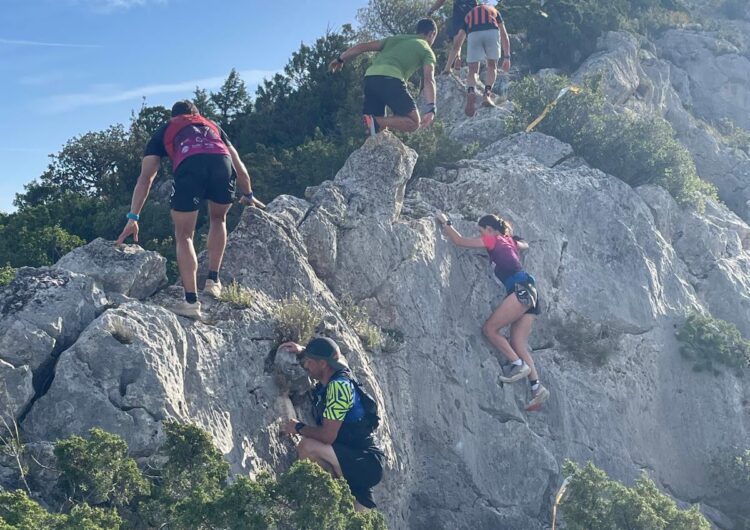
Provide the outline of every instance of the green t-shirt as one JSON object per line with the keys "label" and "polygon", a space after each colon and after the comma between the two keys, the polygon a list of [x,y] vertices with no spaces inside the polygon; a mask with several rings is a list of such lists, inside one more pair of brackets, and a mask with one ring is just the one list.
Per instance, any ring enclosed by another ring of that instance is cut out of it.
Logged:
{"label": "green t-shirt", "polygon": [[382,41],[383,47],[366,72],[365,76],[373,76],[377,75],[393,77],[406,81],[420,68],[430,64],[436,64],[436,57],[428,42],[417,35],[399,35],[386,38]]}

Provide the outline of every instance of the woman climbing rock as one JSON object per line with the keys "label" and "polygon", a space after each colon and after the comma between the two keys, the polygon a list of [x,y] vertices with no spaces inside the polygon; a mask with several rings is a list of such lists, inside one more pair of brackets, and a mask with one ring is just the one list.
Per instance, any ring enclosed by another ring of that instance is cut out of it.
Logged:
{"label": "woman climbing rock", "polygon": [[[511,224],[496,215],[485,215],[477,221],[481,237],[471,238],[464,237],[453,227],[451,222],[444,213],[438,213],[435,218],[442,225],[444,233],[453,244],[467,248],[483,248],[487,250],[494,272],[494,278],[505,290],[506,296],[483,325],[483,333],[496,349],[510,361],[511,366],[510,373],[499,376],[502,383],[513,383],[527,376],[531,387],[532,398],[525,409],[529,411],[538,410],[549,397],[549,391],[540,383],[533,359],[529,351],[527,343],[535,317],[540,313],[540,304],[533,276],[523,270],[519,253],[528,249],[528,243],[513,234]],[[510,326],[510,341],[500,332],[505,326]]]}

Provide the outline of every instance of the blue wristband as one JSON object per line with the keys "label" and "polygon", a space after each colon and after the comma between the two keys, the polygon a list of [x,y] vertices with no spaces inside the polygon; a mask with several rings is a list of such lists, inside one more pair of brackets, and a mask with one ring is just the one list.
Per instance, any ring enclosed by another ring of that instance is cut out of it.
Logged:
{"label": "blue wristband", "polygon": [[140,216],[137,214],[130,212],[125,216],[130,220],[139,221]]}
{"label": "blue wristband", "polygon": [[436,115],[436,107],[435,103],[428,103],[427,105],[427,109],[425,113],[425,114],[432,113]]}
{"label": "blue wristband", "polygon": [[254,196],[254,195],[252,191],[249,193],[242,196],[248,201],[252,203]]}

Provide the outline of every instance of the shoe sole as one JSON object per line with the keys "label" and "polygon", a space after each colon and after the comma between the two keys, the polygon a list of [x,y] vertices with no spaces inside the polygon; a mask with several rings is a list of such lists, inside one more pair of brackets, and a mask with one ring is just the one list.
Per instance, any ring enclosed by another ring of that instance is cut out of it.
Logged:
{"label": "shoe sole", "polygon": [[204,317],[203,316],[202,312],[194,313],[192,313],[182,312],[174,308],[170,308],[170,309],[175,315],[191,319],[200,320]]}
{"label": "shoe sole", "polygon": [[499,380],[504,383],[508,383],[508,384],[516,382],[525,377],[530,373],[530,368],[526,364],[526,370],[522,371],[510,378],[503,376],[504,375],[499,376]]}

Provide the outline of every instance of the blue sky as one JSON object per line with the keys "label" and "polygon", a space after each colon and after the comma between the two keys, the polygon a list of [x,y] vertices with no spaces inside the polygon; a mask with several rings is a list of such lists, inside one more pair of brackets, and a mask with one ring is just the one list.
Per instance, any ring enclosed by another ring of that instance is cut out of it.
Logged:
{"label": "blue sky", "polygon": [[98,131],[116,123],[128,123],[132,109],[138,109],[144,95],[148,104],[170,106],[177,99],[190,97],[196,85],[209,89],[218,87],[233,67],[240,71],[252,93],[258,80],[282,68],[301,42],[310,43],[330,29],[355,20],[357,9],[366,5],[367,0],[298,0],[282,2],[265,0],[2,0],[3,22],[0,32],[0,111],[7,125],[0,130],[0,211],[11,211],[14,194],[23,191],[23,185],[42,174],[49,162],[48,155],[57,152],[67,140],[90,131]]}

